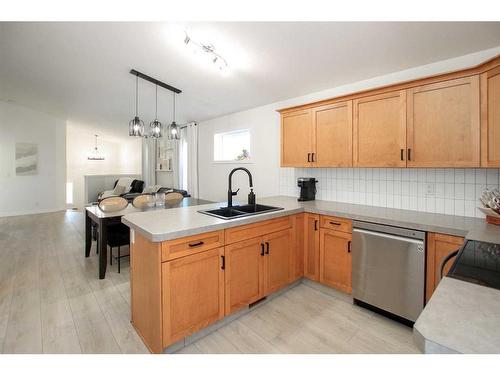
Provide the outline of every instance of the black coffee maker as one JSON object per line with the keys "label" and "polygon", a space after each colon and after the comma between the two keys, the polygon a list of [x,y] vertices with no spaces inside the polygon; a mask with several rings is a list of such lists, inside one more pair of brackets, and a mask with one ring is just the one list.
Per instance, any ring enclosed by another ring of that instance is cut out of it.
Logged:
{"label": "black coffee maker", "polygon": [[315,200],[316,188],[316,182],[319,182],[313,177],[311,178],[298,178],[298,185],[301,189],[300,192],[300,196],[297,201],[306,201]]}

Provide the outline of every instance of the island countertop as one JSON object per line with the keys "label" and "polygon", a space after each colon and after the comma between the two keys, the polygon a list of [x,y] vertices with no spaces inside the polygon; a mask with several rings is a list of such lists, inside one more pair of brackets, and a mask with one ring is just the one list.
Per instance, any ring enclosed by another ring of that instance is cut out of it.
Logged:
{"label": "island countertop", "polygon": [[296,198],[285,196],[275,196],[258,199],[258,203],[284,208],[282,210],[228,220],[221,219],[203,214],[197,211],[225,206],[225,203],[218,203],[146,212],[130,213],[122,217],[122,222],[138,232],[151,241],[159,242],[206,232],[218,230],[261,221],[283,216],[304,212],[342,217],[350,219],[370,222],[425,231],[435,232],[465,237],[469,239],[488,242],[500,243],[500,227],[486,223],[484,219],[449,215],[427,213],[414,211],[319,200],[304,202],[298,202]]}
{"label": "island countertop", "polygon": [[465,353],[470,354],[475,353],[479,354],[500,353],[500,290],[463,281],[448,277],[444,277],[439,284],[414,326],[414,333],[418,344],[425,353],[435,354],[442,353]]}

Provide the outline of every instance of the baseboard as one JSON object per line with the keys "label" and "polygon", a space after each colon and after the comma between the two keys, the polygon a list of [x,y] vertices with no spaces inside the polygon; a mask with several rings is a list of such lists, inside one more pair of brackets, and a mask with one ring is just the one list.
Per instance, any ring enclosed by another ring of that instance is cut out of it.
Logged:
{"label": "baseboard", "polygon": [[28,215],[40,214],[57,212],[64,211],[65,211],[65,208],[51,208],[53,209],[32,210],[15,211],[11,212],[0,212],[0,217],[10,217]]}

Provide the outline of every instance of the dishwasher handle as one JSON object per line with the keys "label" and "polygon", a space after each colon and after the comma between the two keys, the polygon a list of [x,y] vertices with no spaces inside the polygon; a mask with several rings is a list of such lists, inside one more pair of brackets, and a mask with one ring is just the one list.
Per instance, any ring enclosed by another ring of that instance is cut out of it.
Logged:
{"label": "dishwasher handle", "polygon": [[400,236],[384,233],[366,230],[357,228],[353,228],[353,233],[356,232],[356,233],[367,234],[372,236],[400,241],[421,245],[425,244],[423,240],[409,238],[407,237]]}

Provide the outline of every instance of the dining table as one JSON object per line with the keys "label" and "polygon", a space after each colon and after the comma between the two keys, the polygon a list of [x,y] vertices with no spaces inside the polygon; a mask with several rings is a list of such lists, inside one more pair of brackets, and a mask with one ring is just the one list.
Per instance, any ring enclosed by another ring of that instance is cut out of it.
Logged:
{"label": "dining table", "polygon": [[191,197],[184,197],[181,201],[174,203],[167,203],[163,206],[157,206],[140,208],[136,207],[130,203],[123,209],[115,212],[106,212],[100,209],[97,204],[90,205],[85,208],[85,257],[89,257],[92,244],[92,227],[95,226],[97,230],[97,251],[99,255],[99,268],[98,273],[99,279],[104,279],[106,274],[107,264],[107,234],[109,226],[121,223],[121,217],[127,214],[149,211],[169,209],[180,207],[194,206],[212,203],[215,202]]}

